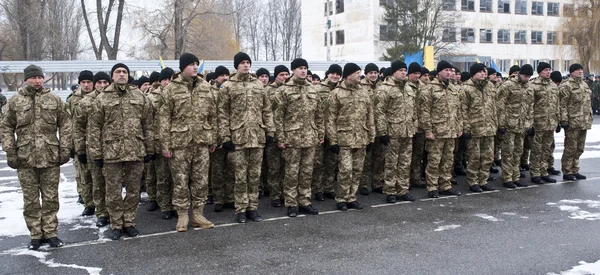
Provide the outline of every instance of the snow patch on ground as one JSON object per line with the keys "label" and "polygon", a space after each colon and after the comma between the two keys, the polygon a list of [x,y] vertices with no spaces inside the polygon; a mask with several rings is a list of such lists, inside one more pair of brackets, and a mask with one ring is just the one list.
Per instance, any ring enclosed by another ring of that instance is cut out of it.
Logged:
{"label": "snow patch on ground", "polygon": [[475,214],[474,216],[482,218],[486,220],[495,222],[502,221],[504,220],[500,219],[494,217],[490,215],[484,214]]}
{"label": "snow patch on ground", "polygon": [[99,275],[103,268],[81,266],[73,264],[66,264],[58,263],[54,262],[54,259],[47,259],[51,254],[50,252],[46,252],[29,250],[25,248],[20,248],[18,249],[13,249],[2,252],[1,254],[17,256],[32,256],[36,258],[43,264],[47,266],[52,268],[56,267],[71,268],[78,269],[82,269],[88,272],[88,274],[95,275]]}
{"label": "snow patch on ground", "polygon": [[[586,140],[586,145],[580,159],[585,159],[600,158],[600,145],[592,144],[600,142],[600,125],[596,124],[591,126],[593,128],[587,131]],[[554,137],[556,146],[553,155],[556,160],[561,159],[564,148],[564,130],[559,133],[555,133]]]}
{"label": "snow patch on ground", "polygon": [[441,226],[434,230],[435,232],[448,230],[455,229],[461,227],[461,225],[457,225],[453,224],[454,225],[447,225]]}
{"label": "snow patch on ground", "polygon": [[575,266],[571,269],[567,271],[564,271],[558,274],[559,273],[548,273],[548,275],[591,275],[600,274],[600,260],[594,263],[588,263],[584,261],[580,261],[578,266]]}
{"label": "snow patch on ground", "polygon": [[500,214],[503,214],[501,215],[516,216],[517,214],[518,213],[510,212],[504,212]]}
{"label": "snow patch on ground", "polygon": [[572,200],[562,200],[557,203],[547,203],[548,206],[556,207],[562,211],[570,212],[569,218],[573,219],[582,220],[600,220],[600,201],[592,200],[587,200],[576,199]]}

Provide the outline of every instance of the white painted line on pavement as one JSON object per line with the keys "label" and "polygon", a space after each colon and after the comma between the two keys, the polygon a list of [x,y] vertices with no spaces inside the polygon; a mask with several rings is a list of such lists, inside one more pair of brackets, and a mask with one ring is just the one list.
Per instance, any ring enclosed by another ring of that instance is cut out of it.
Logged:
{"label": "white painted line on pavement", "polygon": [[460,196],[442,196],[438,198],[427,198],[421,199],[418,201],[433,201],[442,199],[457,198]]}
{"label": "white painted line on pavement", "polygon": [[376,208],[390,206],[402,204],[405,204],[414,203],[410,201],[399,201],[401,202],[392,203],[388,203],[375,205],[371,205],[372,208]]}
{"label": "white painted line on pavement", "polygon": [[495,190],[493,191],[486,191],[475,193],[467,193],[464,195],[468,196],[479,195],[491,193],[497,193],[501,191],[499,190]]}

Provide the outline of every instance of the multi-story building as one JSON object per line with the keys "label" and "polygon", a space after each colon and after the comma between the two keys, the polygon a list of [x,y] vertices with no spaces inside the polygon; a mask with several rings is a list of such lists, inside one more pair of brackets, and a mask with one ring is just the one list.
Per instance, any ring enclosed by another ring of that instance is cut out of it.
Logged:
{"label": "multi-story building", "polygon": [[[452,51],[435,55],[437,60],[444,59],[463,69],[478,61],[489,64],[493,61],[502,73],[506,73],[513,64],[531,64],[535,67],[541,60],[550,63],[554,70],[566,72],[571,63],[576,62],[574,52],[571,46],[572,38],[561,32],[562,15],[572,9],[572,0],[439,0],[445,10],[458,18],[456,28],[444,29],[442,33],[442,39],[455,44]],[[309,60],[327,60],[327,28],[330,23],[329,43],[330,60],[360,61],[379,60],[383,57],[385,50],[390,44],[386,36],[387,27],[383,18],[385,9],[384,5],[394,0],[305,0],[302,4],[302,47],[303,57]]]}

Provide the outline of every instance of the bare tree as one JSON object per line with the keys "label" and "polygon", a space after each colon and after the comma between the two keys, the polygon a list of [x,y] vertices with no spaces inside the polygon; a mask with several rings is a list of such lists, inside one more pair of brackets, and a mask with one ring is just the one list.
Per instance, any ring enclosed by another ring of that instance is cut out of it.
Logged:
{"label": "bare tree", "polygon": [[[125,0],[109,0],[108,4],[104,8],[101,0],[96,0],[96,5],[95,10],[91,13],[95,13],[97,17],[100,42],[97,46],[95,37],[91,27],[87,10],[85,0],[81,0],[81,4],[83,16],[89,38],[97,60],[101,60],[104,52],[106,52],[109,60],[116,60],[119,49],[121,26],[123,19],[123,12],[125,4]],[[113,9],[117,3],[117,12],[114,25],[114,29],[109,28],[112,23],[111,16]],[[109,40],[108,36],[110,31],[113,31],[112,40]]]}
{"label": "bare tree", "polygon": [[583,66],[586,73],[588,73],[592,70],[596,70],[600,69],[600,0],[574,0],[572,5],[565,5],[563,9],[563,30],[562,28],[563,43],[572,44],[579,61]]}

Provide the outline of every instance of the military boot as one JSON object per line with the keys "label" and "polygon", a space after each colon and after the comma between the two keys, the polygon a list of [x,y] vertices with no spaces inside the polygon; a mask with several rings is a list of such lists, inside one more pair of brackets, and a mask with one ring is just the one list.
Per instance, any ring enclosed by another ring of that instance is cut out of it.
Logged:
{"label": "military boot", "polygon": [[204,229],[213,228],[214,228],[214,224],[208,220],[203,216],[204,205],[199,206],[199,207],[192,210],[192,215],[191,226],[194,227],[199,227]]}
{"label": "military boot", "polygon": [[177,210],[178,216],[178,218],[176,226],[176,231],[181,232],[185,232],[188,230],[188,226],[189,220],[188,210],[187,209],[185,210]]}

